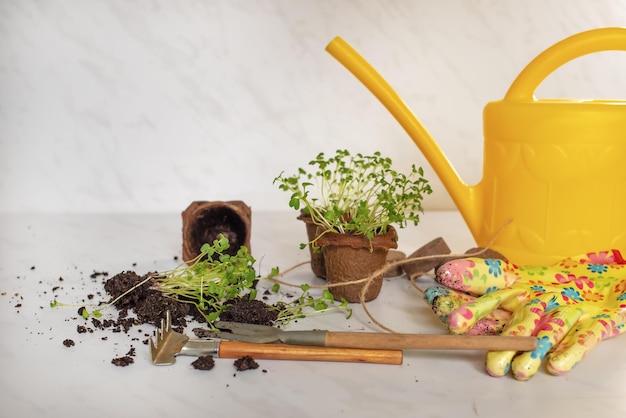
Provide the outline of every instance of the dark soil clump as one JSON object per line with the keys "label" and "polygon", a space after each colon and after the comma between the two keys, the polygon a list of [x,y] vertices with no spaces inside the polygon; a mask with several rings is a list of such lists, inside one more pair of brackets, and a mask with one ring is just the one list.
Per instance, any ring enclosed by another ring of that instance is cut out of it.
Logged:
{"label": "dark soil clump", "polygon": [[106,281],[104,287],[107,293],[114,299],[123,294],[135,286],[138,286],[115,303],[115,307],[120,311],[120,317],[124,318],[127,314],[127,310],[131,310],[136,314],[138,322],[150,324],[158,326],[161,319],[165,317],[165,313],[169,310],[171,314],[173,324],[178,325],[183,327],[187,325],[185,317],[189,315],[193,316],[196,311],[195,307],[187,303],[180,302],[165,296],[156,288],[156,282],[151,278],[151,274],[140,276],[134,272],[130,271],[126,271],[121,273],[117,274]]}
{"label": "dark soil clump", "polygon": [[252,357],[248,356],[243,356],[243,357],[236,360],[235,359],[234,366],[236,367],[237,371],[242,371],[256,369],[260,366],[259,365]]}
{"label": "dark soil clump", "polygon": [[111,363],[115,365],[120,367],[124,367],[130,365],[134,363],[134,361],[133,357],[129,356],[125,356],[121,357],[112,359]]}
{"label": "dark soil clump", "polygon": [[190,364],[195,368],[193,369],[202,370],[210,370],[214,368],[215,364],[215,362],[212,356],[200,356],[194,361]]}
{"label": "dark soil clump", "polygon": [[75,345],[75,342],[73,340],[69,339],[65,339],[63,342],[63,345],[67,347],[71,347]]}
{"label": "dark soil clump", "polygon": [[220,316],[220,320],[226,321],[264,325],[271,325],[278,318],[278,310],[270,309],[267,304],[259,300],[250,300],[246,298],[242,298],[240,299],[233,299],[228,302],[230,304]]}
{"label": "dark soil clump", "polygon": [[[107,293],[114,299],[136,286],[133,290],[117,301],[114,305],[120,312],[120,318],[126,318],[130,309],[137,315],[137,322],[159,326],[161,320],[169,309],[173,324],[183,328],[187,326],[187,316],[201,323],[206,321],[204,317],[193,304],[167,297],[158,288],[158,284],[149,274],[141,276],[132,271],[125,271],[112,277],[105,282],[104,287]],[[220,317],[221,320],[255,324],[270,325],[278,317],[278,312],[260,300],[250,300],[246,298],[237,298],[230,300],[226,303],[227,307]],[[127,326],[132,326],[132,320]],[[212,313],[206,310],[205,314]]]}
{"label": "dark soil clump", "polygon": [[124,367],[130,365],[134,363],[134,357],[136,354],[136,349],[132,346],[129,351],[125,354],[127,355],[117,358],[115,358],[110,362],[113,364],[117,366]]}

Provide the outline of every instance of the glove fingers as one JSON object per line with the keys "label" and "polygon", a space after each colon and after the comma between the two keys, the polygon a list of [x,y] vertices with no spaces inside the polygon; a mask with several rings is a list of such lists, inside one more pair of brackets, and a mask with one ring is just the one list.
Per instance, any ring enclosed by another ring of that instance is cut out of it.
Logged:
{"label": "glove fingers", "polygon": [[[535,335],[536,331],[540,325],[540,321],[547,308],[551,306],[553,295],[543,295],[515,310],[513,315],[509,323],[500,335],[523,336],[528,336]],[[509,371],[511,367],[511,363],[516,354],[516,351],[492,351],[487,354],[486,367],[487,373],[495,377],[505,376]]]}
{"label": "glove fingers", "polygon": [[516,273],[517,266],[499,259],[464,258],[449,261],[445,263],[437,270],[436,281],[449,288],[469,293],[475,295],[482,295],[494,290],[507,288],[520,278]]}
{"label": "glove fingers", "polygon": [[607,318],[601,317],[594,317],[579,326],[576,332],[570,332],[548,357],[548,361],[547,368],[548,372],[554,375],[561,375],[567,373],[604,339],[615,335],[619,332],[614,322]]}
{"label": "glove fingers", "polygon": [[433,286],[426,289],[424,293],[424,298],[441,321],[445,324],[447,324],[448,316],[453,310],[465,304],[474,302],[476,298],[468,294],[441,286]]}
{"label": "glove fingers", "polygon": [[564,337],[578,321],[583,312],[581,307],[575,306],[566,306],[554,311],[543,317],[540,323],[537,334],[537,347],[534,351],[522,353],[513,360],[512,367],[512,373],[517,380],[529,380],[539,369],[543,360],[553,347],[560,343]]}
{"label": "glove fingers", "polygon": [[[477,298],[468,294],[441,286],[432,286],[424,291],[424,298],[438,317],[444,324],[448,325],[448,317],[451,312],[460,306],[474,302]],[[501,309],[497,309],[478,320],[466,333],[470,335],[498,335],[504,328],[511,316],[511,312]]]}
{"label": "glove fingers", "polygon": [[501,309],[497,309],[476,322],[467,332],[468,335],[499,335],[510,320],[512,315],[511,312]]}
{"label": "glove fingers", "polygon": [[523,299],[529,293],[522,289],[505,289],[489,293],[470,303],[464,304],[450,312],[447,322],[449,328],[452,333],[459,334],[467,333],[471,329],[482,319],[487,317],[495,311],[500,305],[507,304],[507,301]]}

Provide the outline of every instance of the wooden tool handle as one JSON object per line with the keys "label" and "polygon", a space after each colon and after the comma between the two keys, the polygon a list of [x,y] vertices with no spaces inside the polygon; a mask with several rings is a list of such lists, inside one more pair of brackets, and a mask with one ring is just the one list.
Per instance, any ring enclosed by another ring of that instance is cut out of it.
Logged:
{"label": "wooden tool handle", "polygon": [[328,347],[355,347],[367,349],[423,349],[472,350],[505,351],[533,351],[536,347],[537,341],[536,337],[492,336],[458,335],[407,334],[393,333],[335,332],[326,332],[325,344]]}
{"label": "wooden tool handle", "polygon": [[400,350],[388,350],[353,348],[329,347],[303,346],[279,344],[269,344],[251,343],[228,341],[222,341],[219,347],[218,356],[224,358],[239,358],[247,355],[257,359],[298,360],[340,362],[375,363],[384,364],[393,364],[398,365],[402,364],[403,358],[403,352]]}

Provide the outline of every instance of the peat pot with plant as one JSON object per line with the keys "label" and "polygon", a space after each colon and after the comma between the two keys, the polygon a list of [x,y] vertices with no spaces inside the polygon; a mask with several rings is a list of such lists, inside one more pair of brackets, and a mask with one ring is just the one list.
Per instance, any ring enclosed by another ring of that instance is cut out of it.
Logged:
{"label": "peat pot with plant", "polygon": [[[299,218],[307,222],[308,242],[300,245],[303,249],[308,245],[313,258],[321,256],[323,260],[315,262],[312,258],[312,267],[315,274],[328,280],[329,289],[337,300],[344,298],[350,302],[369,301],[377,297],[382,286],[383,275],[369,276],[384,266],[389,249],[396,248],[398,236],[395,227],[403,228],[409,224],[418,225],[422,211],[422,199],[433,191],[423,175],[423,169],[412,165],[408,175],[392,169],[392,160],[376,152],[371,155],[353,154],[346,150],[337,150],[333,157],[320,153],[309,164],[309,169],[299,168],[296,174],[289,176],[282,173],[274,179],[280,189],[290,193],[289,206],[300,212]],[[320,272],[320,262],[324,270]]]}

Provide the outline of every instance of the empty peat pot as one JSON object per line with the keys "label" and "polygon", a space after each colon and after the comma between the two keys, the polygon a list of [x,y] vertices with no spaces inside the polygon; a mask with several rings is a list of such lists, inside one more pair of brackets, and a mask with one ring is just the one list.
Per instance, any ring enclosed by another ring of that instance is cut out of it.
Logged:
{"label": "empty peat pot", "polygon": [[221,233],[228,239],[230,246],[226,253],[234,256],[241,246],[246,246],[250,252],[251,224],[251,208],[241,201],[194,201],[182,212],[183,260],[187,262],[197,257],[200,253],[201,248],[205,243],[212,244]]}

